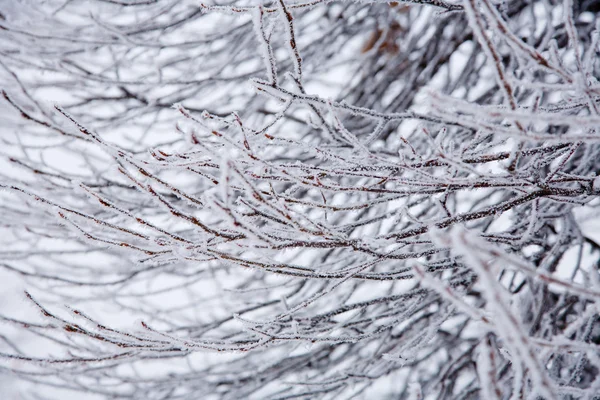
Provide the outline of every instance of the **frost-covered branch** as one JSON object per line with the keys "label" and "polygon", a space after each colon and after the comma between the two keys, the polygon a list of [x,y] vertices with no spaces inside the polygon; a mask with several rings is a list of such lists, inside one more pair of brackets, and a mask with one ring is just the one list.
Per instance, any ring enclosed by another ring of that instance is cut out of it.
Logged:
{"label": "frost-covered branch", "polygon": [[217,4],[175,0],[21,1],[0,6],[1,165],[0,172],[0,271],[26,288],[26,295],[10,294],[7,307],[0,307],[0,373],[36,398],[73,392],[93,398],[147,399],[430,398],[450,399],[591,398],[600,390],[598,299],[600,295],[598,213],[600,188],[598,20],[589,3],[470,0],[390,2],[328,1],[224,2]]}

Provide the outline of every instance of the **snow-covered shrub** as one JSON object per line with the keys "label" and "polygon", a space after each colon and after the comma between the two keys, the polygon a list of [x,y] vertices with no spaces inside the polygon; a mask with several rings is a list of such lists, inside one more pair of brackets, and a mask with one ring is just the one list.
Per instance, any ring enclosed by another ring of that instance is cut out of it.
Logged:
{"label": "snow-covered shrub", "polygon": [[0,170],[0,260],[7,287],[20,275],[27,295],[4,295],[0,373],[4,382],[19,382],[22,396],[137,399],[592,399],[600,392],[599,245],[600,144],[599,25],[594,1],[417,0],[405,2],[295,0],[202,3],[196,0],[7,0],[0,3],[0,84],[2,88]]}

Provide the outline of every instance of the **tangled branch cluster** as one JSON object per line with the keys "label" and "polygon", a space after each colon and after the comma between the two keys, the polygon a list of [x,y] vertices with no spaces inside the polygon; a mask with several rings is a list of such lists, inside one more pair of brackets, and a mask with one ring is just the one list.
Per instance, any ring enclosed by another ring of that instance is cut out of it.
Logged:
{"label": "tangled branch cluster", "polygon": [[[41,2],[0,2],[0,80],[3,88],[0,185],[1,233],[0,263],[5,273],[25,278],[28,302],[37,313],[29,316],[24,308],[3,311],[0,374],[18,378],[29,397],[42,399],[43,386],[96,398],[143,399],[393,399],[593,399],[600,392],[599,255],[600,134],[599,23],[593,1],[414,0],[396,3],[315,0],[206,4],[185,0],[57,0]],[[9,330],[36,335],[36,339],[15,338]]]}

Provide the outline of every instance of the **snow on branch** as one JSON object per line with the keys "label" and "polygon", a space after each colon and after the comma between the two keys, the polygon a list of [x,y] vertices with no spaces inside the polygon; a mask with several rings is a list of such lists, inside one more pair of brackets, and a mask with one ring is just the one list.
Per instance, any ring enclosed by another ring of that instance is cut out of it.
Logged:
{"label": "snow on branch", "polygon": [[118,0],[87,2],[49,0],[29,11],[25,3],[0,9],[0,216],[0,279],[4,295],[0,311],[0,387],[50,398],[185,399],[348,399],[352,398],[439,399],[593,398],[600,389],[598,302],[600,298],[598,212],[600,189],[598,15],[596,2],[466,1],[302,1],[198,3]]}

